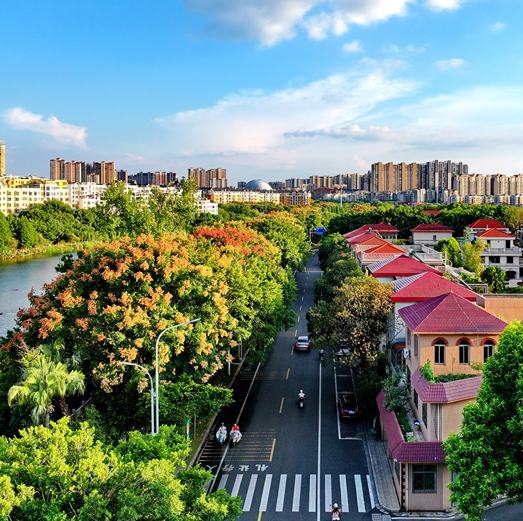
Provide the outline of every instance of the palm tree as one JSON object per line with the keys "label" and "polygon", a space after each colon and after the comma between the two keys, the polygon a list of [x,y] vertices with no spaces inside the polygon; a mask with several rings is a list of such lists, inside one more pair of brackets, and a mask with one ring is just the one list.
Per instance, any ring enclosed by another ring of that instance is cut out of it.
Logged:
{"label": "palm tree", "polygon": [[53,361],[39,350],[38,352],[25,355],[22,360],[23,370],[22,380],[18,384],[11,387],[8,393],[8,402],[10,406],[14,403],[31,406],[31,417],[34,424],[39,424],[43,422],[45,426],[49,427],[50,416],[53,411],[52,403],[54,398],[78,393],[82,394],[85,388],[84,375],[79,371],[74,370],[69,371],[63,363]]}

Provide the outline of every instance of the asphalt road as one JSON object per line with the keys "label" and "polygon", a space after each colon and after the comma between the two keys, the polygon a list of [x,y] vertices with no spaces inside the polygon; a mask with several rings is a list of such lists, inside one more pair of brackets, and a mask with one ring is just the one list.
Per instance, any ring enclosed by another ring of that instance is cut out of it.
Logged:
{"label": "asphalt road", "polygon": [[[227,443],[222,446],[211,436],[200,455],[199,462],[215,474],[211,489],[224,489],[233,495],[242,497],[243,513],[241,520],[272,521],[316,521],[331,520],[330,510],[333,502],[343,505],[343,521],[371,520],[375,499],[374,487],[367,464],[361,434],[365,431],[362,424],[339,421],[336,405],[336,393],[352,387],[351,375],[345,370],[328,365],[321,367],[317,351],[293,353],[294,336],[307,334],[306,311],[314,304],[314,283],[321,275],[316,254],[309,261],[303,273],[297,273],[298,297],[294,308],[299,318],[297,327],[279,334],[268,360],[262,367],[241,371],[234,387],[235,404],[218,417],[215,429],[223,420],[228,430],[238,417],[243,437],[240,443],[234,447]],[[484,514],[487,521],[513,521],[523,519],[521,505],[499,507]],[[301,388],[306,394],[304,410],[298,407],[297,394]]]}
{"label": "asphalt road", "polygon": [[[297,327],[279,334],[267,363],[259,369],[242,412],[239,425],[244,437],[237,447],[221,447],[213,439],[203,451],[201,462],[217,473],[213,489],[222,488],[243,498],[243,520],[296,520],[311,521],[330,520],[331,505],[335,502],[342,504],[346,520],[371,520],[370,511],[374,505],[374,494],[365,457],[363,442],[358,436],[360,428],[357,424],[339,424],[336,406],[336,386],[341,390],[350,388],[352,384],[350,374],[336,374],[332,365],[321,367],[317,351],[294,353],[292,348],[295,336],[307,333],[306,311],[313,305],[315,282],[321,275],[316,256],[312,256],[304,272],[296,274],[299,291],[295,309],[299,319]],[[306,395],[304,409],[298,407],[297,394],[302,388]],[[228,417],[218,418],[230,428],[233,417],[229,412]],[[252,374],[240,373],[240,381],[250,381]]]}

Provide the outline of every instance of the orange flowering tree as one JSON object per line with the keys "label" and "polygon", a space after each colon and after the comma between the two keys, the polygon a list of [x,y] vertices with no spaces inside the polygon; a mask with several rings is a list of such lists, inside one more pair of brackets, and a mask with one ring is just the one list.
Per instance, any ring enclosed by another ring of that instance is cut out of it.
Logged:
{"label": "orange flowering tree", "polygon": [[163,386],[174,382],[183,374],[202,384],[214,381],[235,353],[234,349],[240,341],[248,341],[254,355],[261,358],[279,328],[290,322],[287,307],[293,297],[294,281],[288,270],[283,268],[281,250],[255,231],[242,225],[220,228],[201,228],[191,235],[182,232],[154,237],[144,234],[134,239],[125,238],[80,254],[78,259],[65,261],[62,274],[44,288],[43,295],[30,295],[31,306],[19,313],[18,326],[4,348],[11,351],[13,357],[40,344],[59,340],[65,347],[64,356],[79,358],[86,378],[86,395],[92,397],[97,408],[120,417],[119,429],[134,427],[139,419],[128,416],[139,400],[137,393],[147,390],[147,379],[139,372],[120,363],[132,362],[153,370],[156,337],[166,327],[198,317],[200,322],[165,333],[160,343],[159,364]]}

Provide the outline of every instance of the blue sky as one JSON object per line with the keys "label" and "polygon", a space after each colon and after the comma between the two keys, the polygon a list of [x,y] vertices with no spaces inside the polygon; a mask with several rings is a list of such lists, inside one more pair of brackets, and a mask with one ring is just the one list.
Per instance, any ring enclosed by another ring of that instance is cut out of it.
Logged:
{"label": "blue sky", "polygon": [[0,138],[6,141],[8,174],[48,175],[48,159],[117,160],[117,166],[131,171],[162,169],[185,173],[188,166],[226,167],[231,180],[266,179],[366,171],[374,161],[421,161],[450,159],[467,162],[475,173],[523,173],[523,40],[518,33],[523,21],[523,2],[516,0],[191,0],[176,1],[92,0],[85,2],[30,0],[3,0],[1,9]]}

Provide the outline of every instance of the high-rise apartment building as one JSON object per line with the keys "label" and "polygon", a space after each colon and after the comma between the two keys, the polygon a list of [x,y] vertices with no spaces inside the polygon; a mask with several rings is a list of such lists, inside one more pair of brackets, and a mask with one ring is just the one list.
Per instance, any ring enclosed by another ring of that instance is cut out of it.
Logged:
{"label": "high-rise apartment building", "polygon": [[227,188],[227,178],[226,169],[222,168],[218,168],[207,170],[200,168],[188,168],[188,179],[193,180],[199,188],[209,189],[214,188],[218,189]]}
{"label": "high-rise apartment building", "polygon": [[0,177],[2,177],[6,175],[6,152],[5,143],[4,143],[0,141]]}
{"label": "high-rise apartment building", "polygon": [[83,161],[66,161],[61,158],[50,159],[50,180],[65,180],[69,183],[82,183],[90,181],[102,184],[110,184],[117,179],[115,163],[102,161],[90,164]]}

